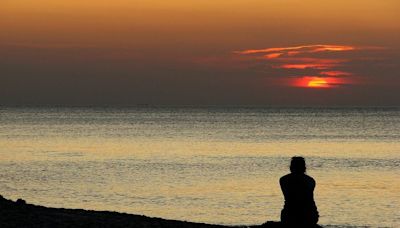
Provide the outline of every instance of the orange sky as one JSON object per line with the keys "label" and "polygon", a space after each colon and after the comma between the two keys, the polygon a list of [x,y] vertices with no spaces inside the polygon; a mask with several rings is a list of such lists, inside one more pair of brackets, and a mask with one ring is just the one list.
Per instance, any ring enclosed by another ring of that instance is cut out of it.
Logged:
{"label": "orange sky", "polygon": [[[25,97],[22,90],[27,88],[4,78],[20,77],[22,81],[29,71],[29,77],[37,77],[51,88],[52,80],[49,75],[74,69],[75,75],[79,70],[81,79],[76,82],[85,90],[84,84],[89,81],[95,84],[96,77],[100,78],[98,91],[103,90],[107,81],[103,67],[108,64],[107,73],[115,75],[127,75],[120,83],[114,78],[112,91],[120,91],[128,82],[134,86],[143,83],[155,90],[158,85],[167,91],[178,90],[180,95],[193,90],[188,88],[198,85],[198,92],[193,95],[193,100],[182,101],[173,95],[167,100],[159,103],[207,103],[211,98],[201,94],[201,86],[215,85],[215,96],[221,94],[225,87],[227,93],[238,93],[242,90],[245,99],[238,103],[255,103],[264,102],[258,98],[262,92],[262,87],[257,94],[250,94],[259,84],[259,71],[254,71],[254,64],[262,64],[248,59],[246,64],[238,64],[236,57],[231,54],[236,51],[253,50],[323,44],[354,47],[385,47],[388,52],[363,53],[374,59],[390,59],[390,61],[378,63],[390,67],[384,71],[383,80],[370,79],[364,80],[380,84],[393,79],[398,62],[393,55],[400,47],[400,2],[396,0],[325,0],[217,0],[116,0],[112,1],[100,0],[1,0],[0,5],[0,59],[7,70],[0,79],[8,82],[7,97]],[[362,53],[346,56],[359,64],[353,69],[333,69],[360,75]],[[226,96],[227,103],[235,102],[238,95]],[[39,86],[27,89],[33,93],[39,90]],[[274,72],[267,71],[265,77],[273,77]],[[145,91],[141,96],[144,103],[148,95]],[[269,53],[272,60],[277,57],[277,53]],[[165,69],[170,70],[169,76],[165,77]],[[101,92],[93,92],[93,99]],[[339,54],[334,59],[345,58]],[[26,71],[21,72],[21,67],[26,66]],[[158,102],[157,98],[152,97],[152,102]],[[201,74],[216,75],[202,77]],[[286,102],[291,103],[289,94]],[[69,80],[65,74],[62,80]],[[141,78],[134,75],[148,75]],[[274,100],[266,98],[265,103]],[[236,76],[229,79],[227,74]],[[47,88],[49,94],[55,93]],[[46,64],[52,68],[51,73]],[[119,100],[120,94],[114,96]],[[247,79],[242,75],[250,75]],[[251,96],[258,96],[252,100]]]}
{"label": "orange sky", "polygon": [[[1,16],[0,25],[2,29],[1,42],[8,43],[18,42],[29,43],[71,43],[85,45],[91,44],[110,45],[128,44],[134,47],[133,39],[141,44],[151,44],[153,35],[162,35],[169,39],[174,38],[178,40],[184,39],[188,42],[200,42],[201,38],[209,42],[234,42],[243,46],[254,46],[247,40],[254,41],[252,36],[277,37],[280,33],[284,35],[290,33],[286,30],[295,30],[301,40],[313,40],[324,37],[334,41],[339,41],[344,35],[333,33],[341,31],[350,33],[346,41],[368,43],[375,37],[355,37],[354,30],[364,33],[388,31],[397,31],[400,27],[399,19],[400,3],[396,0],[362,0],[348,1],[342,0],[330,1],[310,0],[306,1],[292,0],[283,1],[279,0],[178,0],[165,1],[157,0],[116,0],[112,1],[94,0],[81,1],[77,0],[2,0],[0,4]],[[392,33],[380,34],[383,39],[391,40]],[[287,44],[297,42],[280,37]],[[334,32],[329,34],[319,34],[328,31]],[[316,38],[310,37],[316,35]]]}

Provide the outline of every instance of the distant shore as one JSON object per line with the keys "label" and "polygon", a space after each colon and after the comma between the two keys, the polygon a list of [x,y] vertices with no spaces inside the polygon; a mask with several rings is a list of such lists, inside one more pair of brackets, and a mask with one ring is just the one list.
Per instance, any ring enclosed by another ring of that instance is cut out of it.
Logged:
{"label": "distant shore", "polygon": [[253,228],[264,227],[269,228],[280,227],[280,224],[276,222],[269,222],[263,225],[245,226],[229,226],[198,223],[184,221],[170,220],[159,218],[153,218],[141,215],[137,215],[106,211],[97,211],[77,209],[52,208],[29,204],[21,199],[14,201],[6,199],[0,195],[0,227],[4,228],[11,227],[47,227],[51,228],[78,227],[99,227],[126,228],[130,227],[139,228],[198,228],[244,228],[249,227]]}

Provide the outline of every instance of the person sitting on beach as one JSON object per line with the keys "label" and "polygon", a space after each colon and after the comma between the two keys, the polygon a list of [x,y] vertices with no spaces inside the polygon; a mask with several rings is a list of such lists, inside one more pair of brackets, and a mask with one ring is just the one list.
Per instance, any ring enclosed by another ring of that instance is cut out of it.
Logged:
{"label": "person sitting on beach", "polygon": [[304,157],[292,157],[290,168],[291,173],[280,178],[280,184],[285,200],[284,207],[281,213],[281,223],[287,227],[317,227],[317,224],[319,216],[314,199],[313,192],[316,184],[313,178],[305,174],[306,170],[306,166]]}

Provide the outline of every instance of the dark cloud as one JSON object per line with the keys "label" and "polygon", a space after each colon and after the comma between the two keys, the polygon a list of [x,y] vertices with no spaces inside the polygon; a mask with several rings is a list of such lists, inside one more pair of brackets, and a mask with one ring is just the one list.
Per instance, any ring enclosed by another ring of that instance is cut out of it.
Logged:
{"label": "dark cloud", "polygon": [[[400,95],[398,71],[400,57],[391,49],[381,50],[322,51],[303,53],[290,56],[282,55],[276,58],[265,58],[257,53],[245,55],[235,54],[204,56],[183,55],[179,56],[172,52],[164,51],[149,51],[131,48],[116,48],[55,45],[33,46],[17,44],[0,46],[0,100],[1,104],[53,104],[86,105],[183,104],[266,105],[399,105]],[[288,84],[303,77],[316,75],[322,78],[332,77],[341,78],[342,82],[332,81],[326,83],[335,89],[328,90],[324,89],[316,90],[287,86]],[[327,67],[309,67],[302,69],[278,67],[282,64],[289,64],[293,59],[301,63],[321,58],[329,60],[337,65]],[[346,59],[346,61],[335,61],[339,59]]]}

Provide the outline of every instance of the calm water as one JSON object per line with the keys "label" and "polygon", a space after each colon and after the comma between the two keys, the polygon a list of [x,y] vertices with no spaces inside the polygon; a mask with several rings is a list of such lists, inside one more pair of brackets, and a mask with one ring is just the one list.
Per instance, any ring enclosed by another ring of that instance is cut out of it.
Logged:
{"label": "calm water", "polygon": [[0,194],[11,199],[23,198],[32,203],[56,207],[110,210],[174,219],[223,224],[259,224],[269,220],[278,220],[283,201],[278,182],[279,177],[287,173],[289,160],[294,155],[306,156],[308,164],[308,173],[317,180],[315,196],[320,213],[320,223],[326,225],[388,227],[400,227],[400,109],[391,108],[301,109],[187,107],[183,108],[162,107],[112,108],[13,108],[1,107],[0,112]]}

